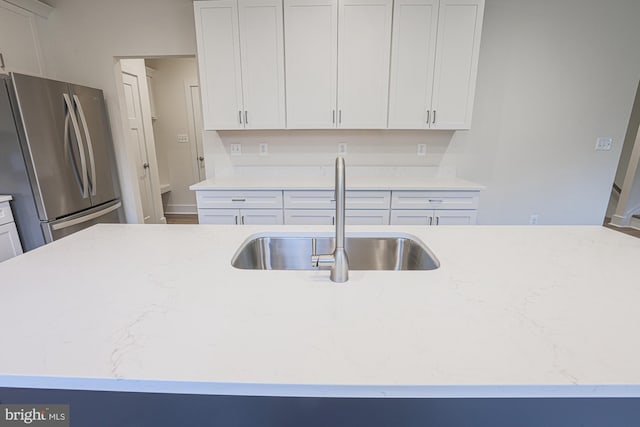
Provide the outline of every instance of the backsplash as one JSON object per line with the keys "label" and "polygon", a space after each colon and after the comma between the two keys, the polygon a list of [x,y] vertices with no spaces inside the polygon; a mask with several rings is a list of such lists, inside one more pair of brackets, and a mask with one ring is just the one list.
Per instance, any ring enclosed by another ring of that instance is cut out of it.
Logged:
{"label": "backsplash", "polygon": [[[274,130],[270,131],[229,131],[205,132],[205,145],[207,176],[320,176],[332,174],[334,161],[337,154],[339,144],[346,143],[346,159],[351,176],[414,176],[418,177],[455,176],[455,167],[446,164],[445,158],[450,150],[455,132],[449,131],[332,130]],[[242,155],[231,155],[231,144],[240,144]],[[423,155],[418,155],[418,144],[424,144],[427,152]],[[267,143],[268,151],[266,155],[259,152],[262,143]]]}

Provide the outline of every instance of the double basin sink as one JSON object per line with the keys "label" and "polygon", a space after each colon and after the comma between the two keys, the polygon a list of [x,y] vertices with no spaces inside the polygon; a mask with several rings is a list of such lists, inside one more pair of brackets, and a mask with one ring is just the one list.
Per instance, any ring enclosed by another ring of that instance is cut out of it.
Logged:
{"label": "double basin sink", "polygon": [[[318,270],[324,267],[312,267],[312,255],[332,252],[335,246],[335,238],[329,234],[307,234],[293,233],[265,234],[253,235],[238,249],[232,260],[232,266],[241,269],[264,270]],[[432,270],[438,268],[440,264],[435,255],[417,237],[402,233],[386,233],[365,234],[346,235],[345,246],[350,270]]]}

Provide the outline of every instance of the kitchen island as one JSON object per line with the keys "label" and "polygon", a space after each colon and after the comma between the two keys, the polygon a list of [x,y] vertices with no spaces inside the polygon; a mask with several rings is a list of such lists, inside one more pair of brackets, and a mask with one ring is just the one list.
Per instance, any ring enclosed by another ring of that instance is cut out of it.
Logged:
{"label": "kitchen island", "polygon": [[330,398],[635,398],[640,398],[640,309],[640,262],[640,240],[602,227],[574,226],[375,227],[347,227],[347,233],[410,233],[424,242],[440,260],[440,268],[430,271],[351,271],[348,284],[331,284],[327,271],[267,271],[234,269],[229,263],[235,251],[252,234],[268,231],[332,233],[331,227],[295,227],[172,225],[104,225],[93,227],[0,264],[0,319],[3,326],[0,359],[0,387],[11,389],[47,389],[211,395]]}

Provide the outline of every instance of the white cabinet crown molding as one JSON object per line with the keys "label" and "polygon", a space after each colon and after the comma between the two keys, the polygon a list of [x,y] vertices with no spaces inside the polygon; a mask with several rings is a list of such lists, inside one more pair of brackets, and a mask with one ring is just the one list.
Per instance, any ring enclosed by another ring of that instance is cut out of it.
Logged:
{"label": "white cabinet crown molding", "polygon": [[46,19],[54,9],[53,7],[49,5],[38,0],[0,0],[9,3],[33,13]]}

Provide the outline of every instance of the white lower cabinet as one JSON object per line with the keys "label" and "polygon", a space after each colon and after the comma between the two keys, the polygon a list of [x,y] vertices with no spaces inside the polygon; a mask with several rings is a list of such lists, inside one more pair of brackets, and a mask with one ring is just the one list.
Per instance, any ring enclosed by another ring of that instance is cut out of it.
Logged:
{"label": "white lower cabinet", "polygon": [[[335,199],[333,190],[198,190],[196,196],[198,207],[199,224],[223,224],[238,225],[247,224],[276,225],[280,224],[293,225],[334,225],[336,220],[335,211]],[[345,224],[350,225],[466,225],[476,224],[479,191],[464,190],[444,191],[370,190],[348,190],[346,194]]]}
{"label": "white lower cabinet", "polygon": [[198,219],[200,224],[220,224],[243,225],[283,225],[283,213],[281,209],[198,209]]}
{"label": "white lower cabinet", "polygon": [[198,209],[198,219],[200,224],[241,224],[272,225],[283,224],[282,191],[217,190],[204,190],[196,192],[196,197]]}
{"label": "white lower cabinet", "polygon": [[390,225],[471,225],[476,223],[477,215],[477,211],[473,210],[391,210]]}
{"label": "white lower cabinet", "polygon": [[[330,225],[335,224],[335,203],[334,190],[284,190],[284,198],[285,224],[296,225]],[[389,225],[389,211],[391,195],[391,191],[348,190],[345,195],[345,224],[350,225]]]}
{"label": "white lower cabinet", "polygon": [[[284,223],[288,225],[335,225],[335,209],[311,209],[307,210],[285,209],[285,214]],[[365,210],[347,209],[345,212],[345,223],[348,225],[385,225],[389,224],[389,210]]]}
{"label": "white lower cabinet", "polygon": [[10,258],[14,257],[23,253],[22,247],[19,238],[9,203],[5,201],[6,202],[0,202],[0,262],[4,261]]}

